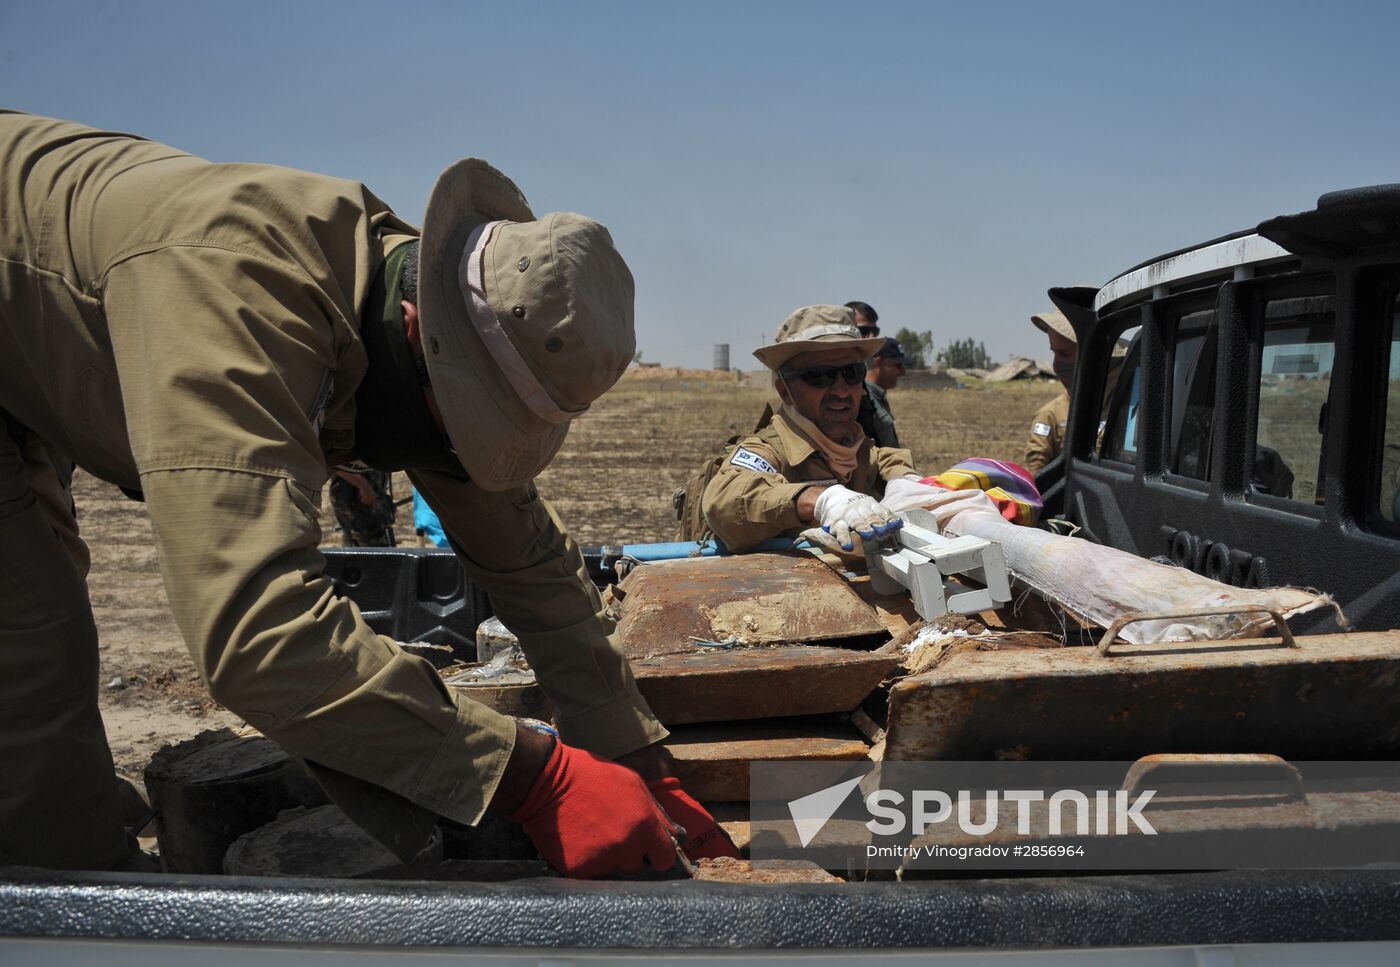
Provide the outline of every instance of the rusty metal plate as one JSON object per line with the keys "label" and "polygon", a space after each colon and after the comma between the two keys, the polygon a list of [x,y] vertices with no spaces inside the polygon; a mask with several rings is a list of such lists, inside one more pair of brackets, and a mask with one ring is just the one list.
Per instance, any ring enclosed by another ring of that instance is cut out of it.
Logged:
{"label": "rusty metal plate", "polygon": [[702,802],[747,802],[749,795],[749,765],[755,761],[840,761],[865,759],[870,748],[862,737],[849,723],[830,719],[786,720],[684,726],[675,729],[664,743],[672,754],[672,770],[687,792]]}
{"label": "rusty metal plate", "polygon": [[876,609],[853,590],[844,578],[810,556],[801,554],[751,554],[651,563],[634,569],[622,583],[617,638],[629,659],[694,651],[694,639],[722,641],[736,635],[745,645],[812,642],[886,634]]}
{"label": "rusty metal plate", "polygon": [[899,656],[884,650],[869,652],[831,647],[799,645],[703,652],[634,659],[631,664],[640,691],[660,721],[668,725],[829,714],[854,710],[898,665]]}
{"label": "rusty metal plate", "polygon": [[891,689],[885,760],[1075,759],[1131,759],[1164,752],[1264,752],[1295,759],[1384,758],[1400,755],[1400,631],[1297,637],[1297,648],[1280,648],[1278,638],[1133,647],[1101,657],[1094,648],[1077,647],[1043,650],[954,652],[932,670],[897,682]]}

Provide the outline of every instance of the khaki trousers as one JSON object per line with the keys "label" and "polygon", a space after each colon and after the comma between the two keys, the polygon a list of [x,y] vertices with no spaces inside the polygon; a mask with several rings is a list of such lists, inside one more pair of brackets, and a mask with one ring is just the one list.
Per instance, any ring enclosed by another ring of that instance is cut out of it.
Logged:
{"label": "khaki trousers", "polygon": [[44,443],[0,412],[0,863],[68,869],[108,869],[123,861],[125,844],[113,763],[98,706],[98,655],[96,631],[86,587],[87,551],[78,534],[71,501],[71,464],[48,450]]}

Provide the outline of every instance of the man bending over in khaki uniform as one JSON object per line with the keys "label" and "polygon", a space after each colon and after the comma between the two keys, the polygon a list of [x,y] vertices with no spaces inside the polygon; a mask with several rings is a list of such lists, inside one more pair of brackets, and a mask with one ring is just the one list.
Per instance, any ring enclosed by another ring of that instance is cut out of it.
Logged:
{"label": "man bending over in khaki uniform", "polygon": [[[680,789],[656,743],[667,734],[641,699],[625,660],[614,647],[578,550],[531,481],[559,449],[571,420],[614,383],[633,355],[633,280],[604,226],[576,214],[534,215],[517,187],[482,160],[461,160],[438,178],[420,234],[361,184],[277,167],[212,163],[140,138],[12,112],[0,112],[0,684],[0,863],[100,869],[122,863],[125,847],[110,754],[97,706],[97,639],[85,586],[86,556],[59,468],[74,462],[99,478],[145,496],[171,609],[214,698],[303,759],[346,813],[405,858],[416,853],[439,815],[474,824],[489,807],[521,822],[545,857],[571,876],[672,865],[672,821],[686,827],[691,855],[734,853],[707,813]],[[404,469],[438,514],[465,568],[519,639],[558,715],[559,740],[450,693],[429,664],[374,633],[324,575],[317,499],[332,467]]]}
{"label": "man bending over in khaki uniform", "polygon": [[852,533],[868,540],[888,538],[903,523],[879,502],[888,481],[915,474],[908,449],[874,447],[857,422],[867,362],[886,342],[885,338],[861,336],[853,310],[847,307],[822,305],[800,308],[781,325],[774,342],[753,352],[774,374],[774,385],[783,403],[768,427],[741,441],[704,490],[702,509],[712,531],[732,550],[744,550],[772,537],[796,535],[818,523],[844,550],[853,547]]}

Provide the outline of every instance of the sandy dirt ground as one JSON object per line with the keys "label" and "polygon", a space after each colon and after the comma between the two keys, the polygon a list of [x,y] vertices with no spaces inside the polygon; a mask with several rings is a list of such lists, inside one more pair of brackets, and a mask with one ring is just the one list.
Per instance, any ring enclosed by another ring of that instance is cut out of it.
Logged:
{"label": "sandy dirt ground", "polygon": [[[670,540],[676,536],[671,494],[704,459],[718,452],[728,436],[749,431],[772,392],[765,379],[738,380],[727,374],[683,370],[642,372],[624,380],[573,425],[563,450],[539,480],[540,489],[555,505],[576,539],[583,545]],[[80,525],[93,555],[88,584],[101,640],[101,705],[117,767],[137,780],[150,756],[162,745],[189,737],[205,729],[241,724],[238,718],[209,699],[168,610],[145,508],[80,470],[74,486]],[[970,455],[1019,459],[1032,413],[1056,392],[1053,384],[1035,383],[960,389],[895,390],[889,395],[902,441],[911,448],[919,469],[934,473]],[[412,531],[411,507],[400,507],[395,530],[401,544],[422,544]],[[327,501],[323,501],[326,544],[339,544]],[[403,499],[412,493],[402,474],[395,478],[394,497]]]}

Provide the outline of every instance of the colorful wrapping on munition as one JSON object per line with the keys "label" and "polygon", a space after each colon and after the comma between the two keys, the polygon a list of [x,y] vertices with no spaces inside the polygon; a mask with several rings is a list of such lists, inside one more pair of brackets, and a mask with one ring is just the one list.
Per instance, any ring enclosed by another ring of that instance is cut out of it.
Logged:
{"label": "colorful wrapping on munition", "polygon": [[968,458],[943,473],[921,479],[921,483],[949,490],[982,490],[994,502],[1003,517],[1013,523],[1032,526],[1037,522],[1043,506],[1041,497],[1031,474],[1017,464],[984,458]]}

